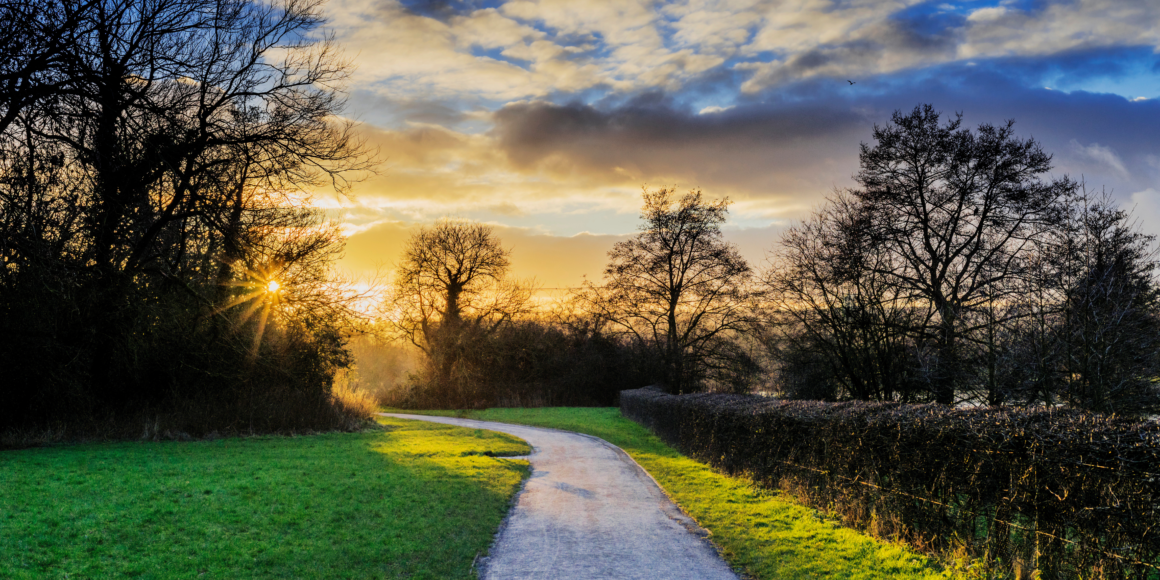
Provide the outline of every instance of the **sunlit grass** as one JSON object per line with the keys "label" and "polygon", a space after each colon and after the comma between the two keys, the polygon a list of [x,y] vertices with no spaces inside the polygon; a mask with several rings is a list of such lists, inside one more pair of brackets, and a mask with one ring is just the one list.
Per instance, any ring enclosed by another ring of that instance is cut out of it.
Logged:
{"label": "sunlit grass", "polygon": [[527,462],[492,456],[526,454],[530,449],[516,438],[491,432],[383,418],[386,432],[236,439],[189,443],[169,442],[102,444],[0,452],[0,578],[28,579],[55,578],[471,578],[473,560],[486,551],[527,469]]}
{"label": "sunlit grass", "polygon": [[732,565],[761,580],[818,578],[865,579],[926,579],[944,577],[927,558],[899,545],[882,542],[824,517],[817,512],[777,493],[757,488],[745,480],[720,474],[705,465],[682,456],[638,424],[622,417],[617,408],[544,408],[540,409],[495,409],[461,412],[433,412],[437,414],[563,429],[596,436],[622,448],[653,476],[677,504],[711,532],[711,537]]}

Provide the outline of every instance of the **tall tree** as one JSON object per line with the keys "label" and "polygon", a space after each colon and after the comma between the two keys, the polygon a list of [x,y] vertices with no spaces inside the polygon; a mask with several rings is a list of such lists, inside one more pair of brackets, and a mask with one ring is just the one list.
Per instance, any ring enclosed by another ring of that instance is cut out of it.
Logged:
{"label": "tall tree", "polygon": [[779,373],[784,394],[792,398],[818,399],[909,400],[916,394],[915,348],[910,330],[930,316],[929,308],[904,299],[905,293],[879,272],[891,267],[884,262],[891,257],[867,244],[868,214],[854,197],[840,192],[813,216],[783,233],[779,246],[773,250],[771,264],[762,277],[768,291],[766,304],[772,324],[769,345],[775,358],[780,360]]}
{"label": "tall tree", "polygon": [[748,286],[751,270],[734,245],[722,239],[721,227],[727,218],[729,199],[707,200],[698,189],[678,197],[672,188],[643,192],[641,233],[625,241],[618,242],[610,252],[603,287],[590,286],[590,304],[625,333],[652,348],[663,363],[664,376],[660,378],[667,390],[678,393],[702,389],[706,379],[720,378],[740,387],[757,365],[733,339],[752,319],[748,302],[752,292]]}
{"label": "tall tree", "polygon": [[954,403],[956,383],[963,369],[963,345],[980,326],[970,322],[968,314],[983,307],[988,301],[1004,300],[1014,286],[1005,283],[1023,274],[1027,257],[1035,239],[1060,222],[1066,200],[1075,193],[1078,184],[1067,178],[1044,180],[1040,177],[1050,169],[1051,157],[1032,139],[1015,138],[1012,120],[1000,126],[981,124],[976,131],[962,128],[961,116],[940,124],[940,114],[927,104],[908,113],[895,112],[888,126],[874,126],[874,145],[862,144],[860,153],[861,171],[854,177],[860,186],[849,192],[867,211],[867,238],[889,256],[877,272],[891,281],[907,299],[929,303],[935,314],[921,331],[933,345],[936,357],[930,383],[934,400],[944,404]]}
{"label": "tall tree", "polygon": [[1156,258],[1155,237],[1143,234],[1133,227],[1128,213],[1117,207],[1107,195],[1090,199],[1085,194],[1083,206],[1077,207],[1068,222],[1067,235],[1057,247],[1063,297],[1057,329],[1062,357],[1059,372],[1066,384],[1066,391],[1062,394],[1071,405],[1096,411],[1135,414],[1154,412],[1160,405],[1160,391],[1155,382],[1160,366],[1160,294],[1154,276],[1160,264]]}
{"label": "tall tree", "polygon": [[530,286],[507,280],[510,250],[504,248],[490,226],[465,220],[441,219],[435,225],[422,227],[410,237],[405,247],[403,257],[397,268],[393,292],[387,303],[387,317],[396,332],[422,350],[427,357],[431,372],[429,388],[446,390],[447,404],[462,404],[465,386],[454,380],[456,368],[472,346],[526,311],[530,300]]}
{"label": "tall tree", "polygon": [[[295,262],[318,275],[321,256],[331,256],[342,240],[326,230],[319,214],[301,208],[306,191],[323,185],[342,189],[351,174],[366,167],[366,158],[348,123],[336,121],[344,103],[340,87],[349,68],[320,30],[321,0],[249,0],[40,0],[4,3],[0,11],[16,23],[0,31],[0,247],[6,266],[0,273],[6,306],[0,308],[0,324],[18,337],[39,332],[44,349],[68,365],[27,363],[28,376],[36,376],[36,364],[85,386],[75,388],[115,405],[168,389],[158,381],[133,378],[134,370],[150,363],[134,348],[153,348],[168,339],[157,330],[164,316],[201,309],[199,321],[221,321],[233,309],[248,310],[241,286],[256,268],[318,283],[318,276],[297,276]],[[56,302],[35,316],[18,311],[20,301],[46,285],[55,290],[37,300]],[[284,285],[280,299],[312,295],[294,310],[302,314],[321,294]]]}

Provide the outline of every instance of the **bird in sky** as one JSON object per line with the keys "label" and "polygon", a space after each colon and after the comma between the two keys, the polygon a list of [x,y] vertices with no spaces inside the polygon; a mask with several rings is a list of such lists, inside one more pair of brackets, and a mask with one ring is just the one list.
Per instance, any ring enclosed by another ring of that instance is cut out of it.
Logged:
{"label": "bird in sky", "polygon": [[857,84],[854,81],[850,80],[846,81],[851,85]]}

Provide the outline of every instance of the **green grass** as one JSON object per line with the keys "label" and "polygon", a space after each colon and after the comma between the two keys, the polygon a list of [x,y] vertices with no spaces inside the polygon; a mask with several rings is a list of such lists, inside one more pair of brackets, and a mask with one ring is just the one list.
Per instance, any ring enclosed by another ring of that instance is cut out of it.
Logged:
{"label": "green grass", "polygon": [[682,456],[638,424],[622,417],[617,408],[544,408],[540,409],[491,409],[483,411],[432,413],[569,430],[599,437],[622,448],[653,476],[678,505],[705,527],[730,563],[755,578],[764,580],[810,578],[875,579],[926,579],[943,577],[929,559],[900,545],[881,542],[857,531],[843,527],[815,511],[777,493],[757,488],[746,480],[723,475],[703,464]]}
{"label": "green grass", "polygon": [[296,437],[262,437],[185,443],[171,442],[99,444],[0,452],[0,578],[221,578],[472,578],[474,558],[487,549],[527,471],[527,462],[490,456],[526,454],[530,449],[521,440],[498,433],[384,418],[385,431]]}

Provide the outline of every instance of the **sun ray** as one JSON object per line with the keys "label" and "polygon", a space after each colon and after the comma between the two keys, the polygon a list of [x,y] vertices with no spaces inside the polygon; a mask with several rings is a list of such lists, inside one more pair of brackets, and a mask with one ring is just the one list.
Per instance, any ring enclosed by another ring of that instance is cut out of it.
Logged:
{"label": "sun ray", "polygon": [[240,296],[214,310],[213,314],[215,315],[244,302],[252,300],[263,293],[263,291],[257,290]]}
{"label": "sun ray", "polygon": [[256,358],[264,333],[270,308],[270,303],[264,302],[265,306],[262,310],[259,320],[258,327],[255,334],[251,350],[251,358]]}
{"label": "sun ray", "polygon": [[223,286],[244,288],[249,291],[230,299],[214,309],[213,314],[216,315],[240,305],[249,302],[245,309],[235,315],[235,324],[239,329],[253,318],[256,313],[261,310],[250,350],[251,360],[256,358],[274,307],[283,305],[285,288],[282,282],[275,277],[283,269],[276,265],[268,265],[263,267],[249,268],[242,273],[245,278],[224,282]]}
{"label": "sun ray", "polygon": [[249,320],[252,315],[260,308],[264,306],[264,301],[254,300],[250,306],[242,313],[239,319],[239,323],[244,323]]}

